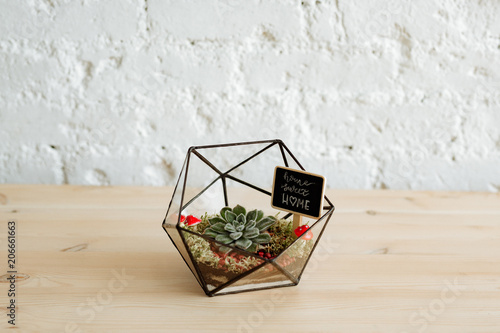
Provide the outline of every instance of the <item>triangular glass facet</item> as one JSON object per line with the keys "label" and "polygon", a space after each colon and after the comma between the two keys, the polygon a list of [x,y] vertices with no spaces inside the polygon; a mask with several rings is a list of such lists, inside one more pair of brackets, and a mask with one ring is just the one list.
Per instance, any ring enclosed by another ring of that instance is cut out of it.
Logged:
{"label": "triangular glass facet", "polygon": [[255,157],[236,167],[230,170],[228,174],[243,181],[264,189],[270,191],[273,184],[274,168],[277,166],[285,166],[285,164],[282,153],[281,153],[279,144],[275,144],[268,147]]}
{"label": "triangular glass facet", "polygon": [[196,270],[183,242],[180,236],[179,231],[175,227],[163,225],[165,230],[184,260],[187,264],[191,271],[194,275],[200,284],[200,285],[204,286],[203,285],[197,271]]}
{"label": "triangular glass facet", "polygon": [[163,224],[165,226],[169,226],[173,227],[176,226],[179,220],[180,208],[181,201],[186,171],[186,164],[187,158],[186,158],[179,177],[170,202]]}
{"label": "triangular glass facet", "polygon": [[191,215],[201,219],[202,216],[206,213],[210,215],[213,214],[218,213],[222,207],[225,207],[225,201],[223,185],[222,179],[218,178],[206,187],[198,191],[191,200],[183,203],[182,214],[184,217]]}
{"label": "triangular glass facet", "polygon": [[275,261],[278,265],[296,279],[299,279],[320,237],[321,233],[329,219],[332,215],[329,215],[315,223],[299,238],[276,258]]}
{"label": "triangular glass facet", "polygon": [[219,170],[224,173],[238,165],[245,160],[255,158],[254,155],[258,153],[274,143],[273,141],[263,141],[265,142],[252,143],[241,145],[224,146],[224,145],[214,148],[200,148],[196,150],[212,163]]}
{"label": "triangular glass facet", "polygon": [[189,154],[186,169],[186,176],[187,178],[185,182],[183,198],[182,203],[183,207],[188,203],[204,189],[208,187],[215,182],[220,175],[204,161],[193,151]]}
{"label": "triangular glass facet", "polygon": [[278,269],[269,263],[246,276],[243,277],[232,283],[218,292],[213,295],[228,293],[237,292],[260,289],[291,285],[295,284],[289,279]]}
{"label": "triangular glass facet", "polygon": [[262,192],[259,190],[253,190],[250,187],[235,180],[227,178],[226,182],[228,197],[228,203],[231,208],[237,205],[240,205],[244,207],[248,210],[259,209],[264,211],[265,215],[273,215],[273,216],[279,212],[271,207],[271,198],[270,193],[264,190],[266,193]]}

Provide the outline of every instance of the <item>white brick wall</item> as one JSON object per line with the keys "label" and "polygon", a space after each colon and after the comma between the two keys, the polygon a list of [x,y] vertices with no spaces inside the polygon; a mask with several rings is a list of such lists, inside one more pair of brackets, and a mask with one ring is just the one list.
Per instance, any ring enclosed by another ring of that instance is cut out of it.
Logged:
{"label": "white brick wall", "polygon": [[196,0],[183,1],[149,0],[51,0],[0,1],[0,183],[17,183],[167,185],[175,182],[187,148],[192,145],[281,137],[309,170],[326,174],[330,188],[442,189],[500,191],[500,4],[497,0],[386,1]]}

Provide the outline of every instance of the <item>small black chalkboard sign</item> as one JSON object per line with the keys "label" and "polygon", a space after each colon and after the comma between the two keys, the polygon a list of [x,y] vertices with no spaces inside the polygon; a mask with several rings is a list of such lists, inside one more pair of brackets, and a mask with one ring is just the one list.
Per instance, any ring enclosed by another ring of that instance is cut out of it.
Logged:
{"label": "small black chalkboard sign", "polygon": [[306,172],[285,167],[277,166],[274,173],[271,204],[273,208],[290,212],[314,218],[320,217],[322,212],[325,183],[325,178],[322,176]]}

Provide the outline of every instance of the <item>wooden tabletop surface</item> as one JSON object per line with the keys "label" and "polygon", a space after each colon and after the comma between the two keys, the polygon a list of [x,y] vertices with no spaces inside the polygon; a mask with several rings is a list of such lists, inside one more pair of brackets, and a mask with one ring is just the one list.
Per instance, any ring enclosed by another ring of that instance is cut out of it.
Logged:
{"label": "wooden tabletop surface", "polygon": [[337,208],[298,286],[215,297],[206,296],[161,227],[173,188],[145,187],[109,187],[0,185],[1,309],[1,331],[12,326],[7,321],[8,290],[7,243],[8,221],[16,221],[17,244],[16,253],[16,328],[23,332],[101,332],[146,331],[179,332],[199,330],[207,332],[500,332],[500,195],[491,193],[330,190],[326,193]]}

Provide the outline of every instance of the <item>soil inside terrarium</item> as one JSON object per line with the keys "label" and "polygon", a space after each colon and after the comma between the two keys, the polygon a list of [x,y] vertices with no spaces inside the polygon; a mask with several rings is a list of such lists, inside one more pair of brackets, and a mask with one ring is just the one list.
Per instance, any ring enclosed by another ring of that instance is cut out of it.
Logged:
{"label": "soil inside terrarium", "polygon": [[240,274],[217,268],[212,267],[203,263],[199,262],[198,266],[207,285],[211,285],[215,288],[235,278]]}
{"label": "soil inside terrarium", "polygon": [[[278,269],[271,265],[267,265],[258,269],[247,276],[235,282],[231,286],[268,283],[283,281],[289,281]],[[232,272],[219,268],[215,268],[203,263],[198,263],[198,266],[206,283],[209,287],[209,289],[213,290],[221,285],[230,281],[243,274],[245,272],[237,273]]]}

